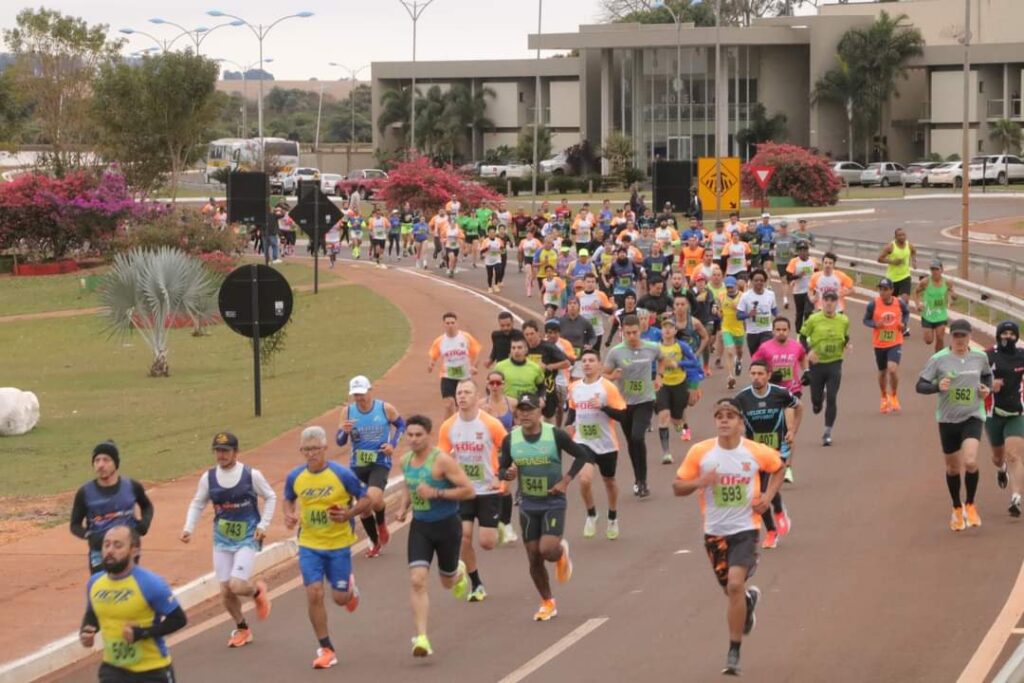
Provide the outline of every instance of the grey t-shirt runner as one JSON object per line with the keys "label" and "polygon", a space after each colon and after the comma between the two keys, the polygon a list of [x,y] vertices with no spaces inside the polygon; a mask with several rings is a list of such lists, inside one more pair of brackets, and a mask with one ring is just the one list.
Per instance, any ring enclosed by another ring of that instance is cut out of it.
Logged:
{"label": "grey t-shirt runner", "polygon": [[622,373],[616,383],[628,405],[632,405],[655,401],[652,366],[662,355],[659,345],[652,342],[642,341],[640,346],[635,349],[630,347],[624,342],[613,347],[605,357],[605,368],[610,371],[621,367]]}
{"label": "grey t-shirt runner", "polygon": [[984,401],[978,391],[978,387],[983,384],[991,387],[993,377],[986,353],[971,349],[964,357],[953,353],[948,347],[931,357],[921,374],[921,378],[936,384],[946,377],[952,378],[948,391],[939,394],[936,418],[939,423],[960,423],[975,417],[985,421]]}

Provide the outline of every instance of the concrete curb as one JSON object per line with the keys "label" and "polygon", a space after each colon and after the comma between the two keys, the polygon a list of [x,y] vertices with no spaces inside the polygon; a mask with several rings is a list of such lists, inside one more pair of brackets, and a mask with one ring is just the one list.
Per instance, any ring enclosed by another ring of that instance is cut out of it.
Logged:
{"label": "concrete curb", "polygon": [[[968,241],[972,243],[991,244],[997,244],[1009,246],[1024,246],[1024,237],[1018,237],[1014,236],[1003,238],[1002,236],[989,233],[976,233],[971,231]],[[959,241],[962,237],[954,233],[962,227],[958,225],[943,229],[940,233],[943,237],[953,240]]]}

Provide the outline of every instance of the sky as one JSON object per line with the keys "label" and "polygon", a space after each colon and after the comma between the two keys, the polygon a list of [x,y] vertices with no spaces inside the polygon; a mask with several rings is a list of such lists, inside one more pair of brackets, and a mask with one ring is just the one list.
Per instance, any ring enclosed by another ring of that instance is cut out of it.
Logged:
{"label": "sky", "polygon": [[[374,61],[403,61],[412,59],[412,22],[399,0],[176,0],[172,2],[147,0],[46,0],[29,3],[24,0],[0,1],[0,28],[11,28],[21,7],[42,5],[91,22],[109,24],[112,33],[128,40],[126,53],[154,46],[154,41],[139,35],[122,36],[116,32],[123,27],[144,31],[164,40],[179,34],[177,29],[148,22],[156,16],[191,29],[202,26],[211,27],[224,20],[206,16],[208,10],[215,9],[234,14],[254,24],[269,24],[286,14],[302,11],[314,12],[313,18],[285,20],[270,32],[264,42],[264,57],[275,60],[266,67],[278,80],[338,79],[344,71],[328,64],[334,61],[355,70]],[[436,0],[423,12],[418,24],[417,58],[421,60],[449,60],[527,58],[535,55],[527,49],[527,34],[537,31],[537,5],[529,0]],[[257,38],[246,27],[226,27],[213,32],[200,46],[204,55],[250,65],[259,61]],[[597,23],[600,18],[599,0],[549,0],[544,3],[543,32],[575,32],[580,24]],[[369,68],[359,75],[368,79]]]}

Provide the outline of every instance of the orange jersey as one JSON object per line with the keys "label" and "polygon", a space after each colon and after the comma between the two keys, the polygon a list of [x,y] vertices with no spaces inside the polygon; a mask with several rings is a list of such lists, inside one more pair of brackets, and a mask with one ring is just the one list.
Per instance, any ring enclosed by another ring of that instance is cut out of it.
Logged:
{"label": "orange jersey", "polygon": [[854,284],[853,280],[844,272],[834,269],[832,275],[827,275],[822,271],[815,272],[811,277],[808,286],[808,292],[819,310],[822,305],[822,295],[829,291],[836,292],[838,296],[838,310],[845,311],[845,296],[847,292],[852,291]]}
{"label": "orange jersey", "polygon": [[697,268],[701,265],[705,250],[701,245],[691,249],[690,247],[684,246],[681,251],[682,264],[684,272],[688,279],[692,279],[693,275]]}
{"label": "orange jersey", "polygon": [[872,318],[874,325],[872,332],[872,341],[874,348],[889,348],[903,344],[903,326],[902,311],[905,304],[897,297],[893,297],[891,303],[885,304],[880,297],[876,297],[873,303],[874,308]]}
{"label": "orange jersey", "polygon": [[444,334],[436,338],[429,349],[429,357],[434,361],[441,360],[440,376],[444,378],[459,380],[471,378],[471,365],[475,363],[481,347],[478,341],[469,333],[459,331],[453,338]]}
{"label": "orange jersey", "polygon": [[439,432],[438,449],[451,455],[463,469],[472,483],[477,495],[495,494],[503,489],[497,477],[500,447],[508,432],[499,420],[483,410],[478,410],[476,417],[470,420],[465,420],[457,413],[448,418],[441,426]]}

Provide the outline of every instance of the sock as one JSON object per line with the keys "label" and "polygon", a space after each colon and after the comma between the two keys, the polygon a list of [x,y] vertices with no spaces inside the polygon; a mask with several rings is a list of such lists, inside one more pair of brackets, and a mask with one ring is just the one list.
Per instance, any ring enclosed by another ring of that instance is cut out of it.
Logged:
{"label": "sock", "polygon": [[385,513],[386,508],[374,512],[374,517],[377,525],[384,525],[386,520]]}
{"label": "sock", "polygon": [[964,473],[964,479],[966,487],[966,504],[974,504],[975,494],[977,489],[979,478],[979,472],[977,471],[971,472],[969,471]]}
{"label": "sock", "polygon": [[961,483],[961,479],[959,474],[952,475],[947,473],[946,478],[947,485],[955,509],[961,507],[960,491]]}
{"label": "sock", "polygon": [[236,628],[240,630],[246,630],[249,628],[247,624],[247,622],[244,618],[236,624]]}
{"label": "sock", "polygon": [[475,571],[469,572],[469,577],[471,581],[473,590],[479,587],[481,583],[478,570],[473,570]]}
{"label": "sock", "polygon": [[730,654],[734,652],[738,654],[740,650],[741,645],[741,641],[730,641],[729,650]]}
{"label": "sock", "polygon": [[669,450],[669,437],[670,433],[668,427],[659,427],[659,437],[663,452],[663,453],[667,453]]}
{"label": "sock", "polygon": [[772,506],[774,513],[778,514],[784,511],[782,500],[780,495],[776,494],[772,501]]}
{"label": "sock", "polygon": [[367,536],[373,545],[378,545],[378,536],[376,522],[373,516],[368,517],[362,517],[361,520],[367,535]]}
{"label": "sock", "polygon": [[608,520],[611,521],[617,519],[617,510],[611,509],[608,512]]}
{"label": "sock", "polygon": [[590,517],[595,517],[597,516],[597,512],[596,507],[592,507],[587,509],[587,516]]}
{"label": "sock", "polygon": [[321,648],[329,649],[333,651],[334,650],[333,645],[329,637],[326,637],[318,640]]}

